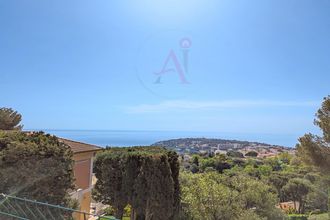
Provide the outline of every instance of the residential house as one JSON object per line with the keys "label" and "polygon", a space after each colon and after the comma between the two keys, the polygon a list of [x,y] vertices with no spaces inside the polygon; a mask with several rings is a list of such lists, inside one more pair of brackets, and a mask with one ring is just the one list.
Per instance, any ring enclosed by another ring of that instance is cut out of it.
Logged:
{"label": "residential house", "polygon": [[[97,151],[101,150],[101,148],[97,146],[80,142],[70,140],[61,138],[59,140],[69,146],[72,150],[74,154],[73,156],[74,162],[74,172],[75,182],[77,190],[72,193],[72,197],[78,200],[80,207],[79,206],[80,211],[90,213],[91,197],[91,193],[93,186],[93,160]],[[75,219],[80,220],[84,219],[84,215],[77,216],[76,214]]]}

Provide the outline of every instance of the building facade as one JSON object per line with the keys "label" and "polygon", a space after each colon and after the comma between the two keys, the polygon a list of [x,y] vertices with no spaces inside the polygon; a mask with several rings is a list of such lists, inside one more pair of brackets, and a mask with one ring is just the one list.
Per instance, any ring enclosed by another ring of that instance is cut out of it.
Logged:
{"label": "building facade", "polygon": [[[60,138],[58,139],[69,146],[72,150],[74,154],[73,158],[74,160],[74,175],[75,179],[76,191],[71,193],[72,197],[76,199],[79,203],[79,211],[90,213],[91,197],[91,193],[93,186],[93,161],[97,151],[101,150],[101,148],[97,146],[79,142]],[[74,219],[80,220],[84,219],[84,215],[76,215]]]}

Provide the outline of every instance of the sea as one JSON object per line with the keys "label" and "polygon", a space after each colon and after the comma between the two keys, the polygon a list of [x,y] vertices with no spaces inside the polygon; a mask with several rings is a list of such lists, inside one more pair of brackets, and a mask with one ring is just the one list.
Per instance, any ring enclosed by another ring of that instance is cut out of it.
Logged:
{"label": "sea", "polygon": [[239,133],[217,132],[207,132],[185,131],[148,131],[126,130],[62,130],[40,129],[32,129],[37,131],[41,130],[47,133],[55,135],[59,137],[92,144],[102,147],[119,147],[142,146],[147,146],[159,141],[181,138],[215,138],[233,140],[247,141],[264,143],[289,147],[293,147],[296,145],[299,135],[291,134],[269,134]]}

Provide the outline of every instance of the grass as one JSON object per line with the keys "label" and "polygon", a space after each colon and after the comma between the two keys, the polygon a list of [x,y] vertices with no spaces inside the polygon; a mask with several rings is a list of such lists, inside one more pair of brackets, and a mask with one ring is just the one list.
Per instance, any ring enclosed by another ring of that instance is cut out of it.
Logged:
{"label": "grass", "polygon": [[313,216],[309,217],[309,220],[329,220],[329,216],[328,213],[322,213],[324,214],[311,215]]}

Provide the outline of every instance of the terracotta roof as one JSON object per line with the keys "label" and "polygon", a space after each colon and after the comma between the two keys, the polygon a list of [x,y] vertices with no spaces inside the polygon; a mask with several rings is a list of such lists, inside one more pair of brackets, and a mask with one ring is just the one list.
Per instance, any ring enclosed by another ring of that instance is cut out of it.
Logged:
{"label": "terracotta roof", "polygon": [[62,138],[57,138],[61,141],[69,146],[72,150],[74,154],[79,153],[87,152],[98,151],[102,149],[102,148],[97,146],[80,142],[70,140]]}

